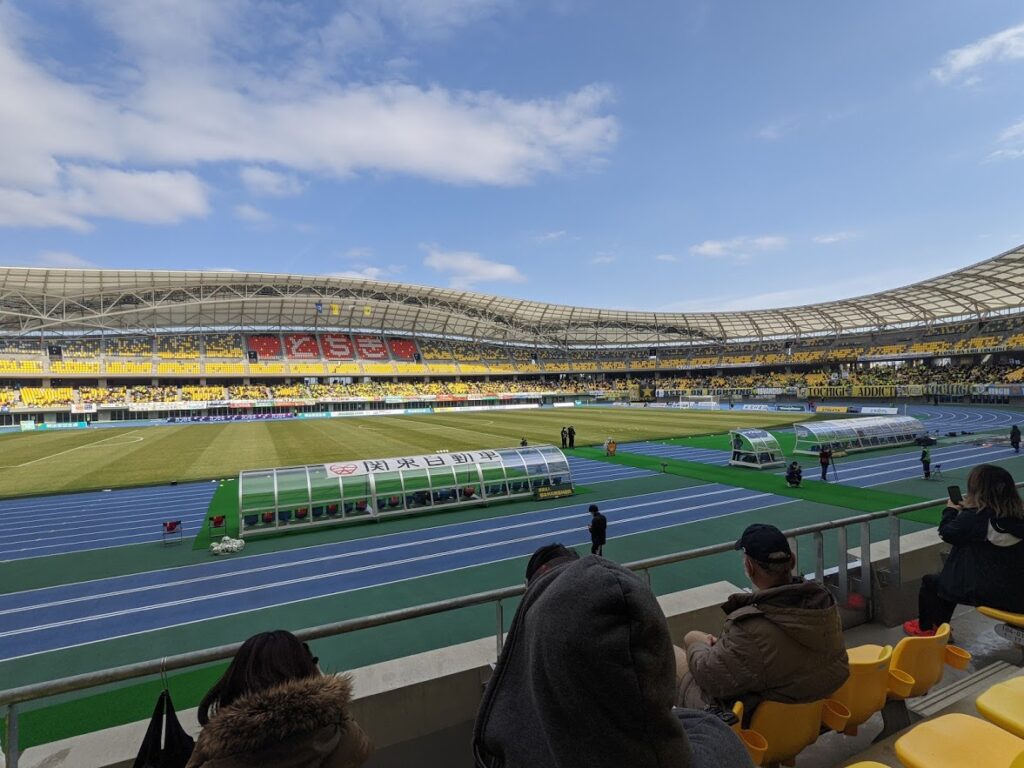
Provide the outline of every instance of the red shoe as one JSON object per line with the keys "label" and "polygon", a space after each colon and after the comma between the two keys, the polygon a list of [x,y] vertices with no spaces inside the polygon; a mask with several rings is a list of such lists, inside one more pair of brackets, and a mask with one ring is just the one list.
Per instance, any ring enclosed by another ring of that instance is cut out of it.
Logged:
{"label": "red shoe", "polygon": [[915,619],[904,622],[903,627],[904,631],[908,636],[923,637],[932,637],[936,635],[936,629],[925,630],[920,627],[919,619]]}

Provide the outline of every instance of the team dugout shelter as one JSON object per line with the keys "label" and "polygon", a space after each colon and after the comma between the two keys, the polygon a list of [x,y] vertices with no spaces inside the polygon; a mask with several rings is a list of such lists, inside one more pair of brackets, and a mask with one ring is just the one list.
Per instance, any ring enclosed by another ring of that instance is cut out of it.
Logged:
{"label": "team dugout shelter", "polygon": [[572,493],[572,481],[568,461],[559,449],[549,444],[532,447],[454,452],[242,471],[239,476],[239,529],[241,537],[281,532],[285,529],[309,528],[506,501]]}
{"label": "team dugout shelter", "polygon": [[799,423],[794,426],[795,434],[794,454],[817,455],[823,446],[830,447],[832,451],[855,452],[914,444],[918,439],[926,434],[926,430],[918,419],[908,416],[869,416],[856,418]]}
{"label": "team dugout shelter", "polygon": [[729,465],[760,469],[776,468],[785,466],[785,459],[779,443],[771,433],[765,430],[753,428],[738,428],[730,431],[731,456]]}

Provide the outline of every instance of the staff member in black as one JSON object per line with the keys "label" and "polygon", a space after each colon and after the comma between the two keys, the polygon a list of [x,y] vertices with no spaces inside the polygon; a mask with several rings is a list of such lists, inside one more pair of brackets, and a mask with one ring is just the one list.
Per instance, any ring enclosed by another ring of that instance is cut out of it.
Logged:
{"label": "staff member in black", "polygon": [[592,543],[591,553],[597,555],[603,555],[603,547],[606,542],[607,520],[605,516],[601,514],[597,505],[593,504],[588,507],[593,519],[588,527]]}
{"label": "staff member in black", "polygon": [[569,448],[574,448],[575,442],[576,431],[573,425],[568,426],[567,434],[568,438]]}
{"label": "staff member in black", "polygon": [[1018,425],[1014,424],[1011,429],[1010,436],[1010,443],[1016,454],[1020,452],[1021,436],[1021,431]]}
{"label": "staff member in black", "polygon": [[821,468],[821,481],[827,481],[827,472],[832,460],[832,452],[829,445],[823,445],[820,450],[819,455],[819,461]]}
{"label": "staff member in black", "polygon": [[568,435],[567,428],[563,426],[560,433],[561,439],[561,446],[563,449],[567,447]]}

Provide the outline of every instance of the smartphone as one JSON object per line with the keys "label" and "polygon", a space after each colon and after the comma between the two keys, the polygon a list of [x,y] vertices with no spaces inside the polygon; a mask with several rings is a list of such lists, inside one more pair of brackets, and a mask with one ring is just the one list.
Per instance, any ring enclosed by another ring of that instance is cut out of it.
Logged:
{"label": "smartphone", "polygon": [[963,499],[960,489],[958,485],[952,485],[947,488],[949,498],[954,504],[958,504],[962,503]]}

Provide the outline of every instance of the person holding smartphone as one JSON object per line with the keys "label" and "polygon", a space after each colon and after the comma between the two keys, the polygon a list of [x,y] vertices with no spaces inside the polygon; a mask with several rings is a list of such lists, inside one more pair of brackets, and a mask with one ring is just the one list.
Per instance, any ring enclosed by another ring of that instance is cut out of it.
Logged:
{"label": "person holding smartphone", "polygon": [[949,622],[957,605],[985,606],[1017,613],[1024,613],[1024,505],[1010,473],[1002,467],[985,464],[973,468],[967,479],[967,494],[962,497],[958,486],[949,487],[949,499],[939,527],[940,538],[953,546],[940,573],[924,575],[919,593],[919,618],[904,623],[904,631],[911,636],[933,636],[940,625]]}

